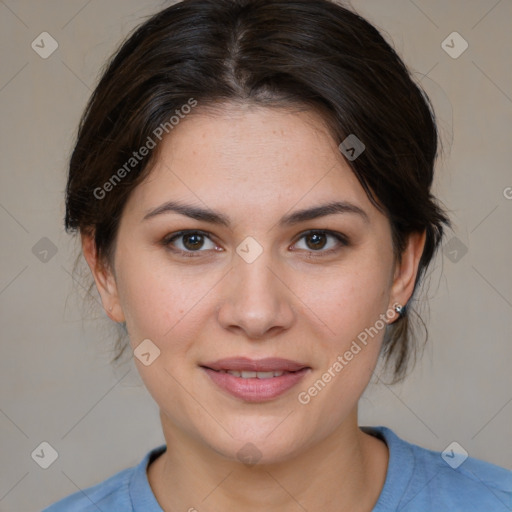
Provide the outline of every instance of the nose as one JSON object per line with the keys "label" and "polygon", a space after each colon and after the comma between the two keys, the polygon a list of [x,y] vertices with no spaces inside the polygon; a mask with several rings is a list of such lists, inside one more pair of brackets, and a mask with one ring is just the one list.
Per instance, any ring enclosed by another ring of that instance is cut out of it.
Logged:
{"label": "nose", "polygon": [[218,309],[218,320],[223,328],[236,333],[242,333],[251,340],[264,340],[290,328],[295,320],[295,312],[292,307],[293,293],[287,285],[284,276],[280,275],[278,267],[264,251],[255,262],[248,263],[240,258],[234,264],[233,268],[227,277],[226,287],[222,303]]}

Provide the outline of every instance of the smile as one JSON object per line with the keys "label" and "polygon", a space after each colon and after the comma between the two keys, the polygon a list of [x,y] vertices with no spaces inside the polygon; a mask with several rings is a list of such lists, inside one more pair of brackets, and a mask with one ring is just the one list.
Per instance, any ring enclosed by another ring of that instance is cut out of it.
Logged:
{"label": "smile", "polygon": [[292,373],[285,371],[275,371],[263,372],[247,371],[225,370],[217,370],[221,373],[227,373],[233,376],[238,377],[245,379],[251,379],[255,378],[260,379],[269,379],[275,377],[279,377],[287,373]]}
{"label": "smile", "polygon": [[310,367],[298,362],[279,358],[271,358],[256,360],[243,357],[222,359],[199,366],[204,371],[215,388],[232,397],[248,402],[263,402],[273,400],[284,394],[297,385],[311,371]]}

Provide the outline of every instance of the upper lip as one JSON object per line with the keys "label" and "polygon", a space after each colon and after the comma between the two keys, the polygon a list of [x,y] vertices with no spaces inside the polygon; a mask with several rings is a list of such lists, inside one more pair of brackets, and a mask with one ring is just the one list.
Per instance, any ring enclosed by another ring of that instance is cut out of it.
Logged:
{"label": "upper lip", "polygon": [[256,360],[244,357],[234,357],[232,358],[225,358],[214,361],[201,364],[201,366],[218,371],[221,370],[246,371],[264,372],[275,371],[297,371],[305,368],[309,368],[307,365],[291,360],[280,358],[265,358]]}

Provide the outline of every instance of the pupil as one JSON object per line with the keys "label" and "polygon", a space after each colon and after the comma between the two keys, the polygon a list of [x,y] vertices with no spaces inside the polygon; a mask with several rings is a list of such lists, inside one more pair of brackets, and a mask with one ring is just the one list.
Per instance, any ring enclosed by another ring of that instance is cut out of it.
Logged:
{"label": "pupil", "polygon": [[203,243],[203,236],[201,235],[195,234],[192,234],[188,235],[184,235],[183,240],[184,238],[184,246],[188,249],[197,249],[201,247]]}
{"label": "pupil", "polygon": [[308,240],[313,242],[311,243],[308,242],[308,246],[313,249],[320,249],[324,247],[325,245],[325,235],[316,233],[309,235],[309,236]]}

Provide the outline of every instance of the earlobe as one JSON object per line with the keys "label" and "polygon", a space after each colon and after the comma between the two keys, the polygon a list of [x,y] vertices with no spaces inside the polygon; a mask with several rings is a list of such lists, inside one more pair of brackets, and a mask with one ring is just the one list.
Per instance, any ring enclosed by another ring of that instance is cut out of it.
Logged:
{"label": "earlobe", "polygon": [[81,233],[82,251],[93,276],[96,286],[101,298],[103,306],[108,316],[114,321],[119,323],[125,320],[124,315],[120,306],[118,298],[117,286],[112,271],[99,260],[93,234]]}
{"label": "earlobe", "polygon": [[426,238],[426,231],[421,232],[416,232],[409,235],[406,247],[402,254],[401,261],[396,266],[391,296],[393,303],[398,303],[405,306],[413,293],[420,260],[424,249]]}

